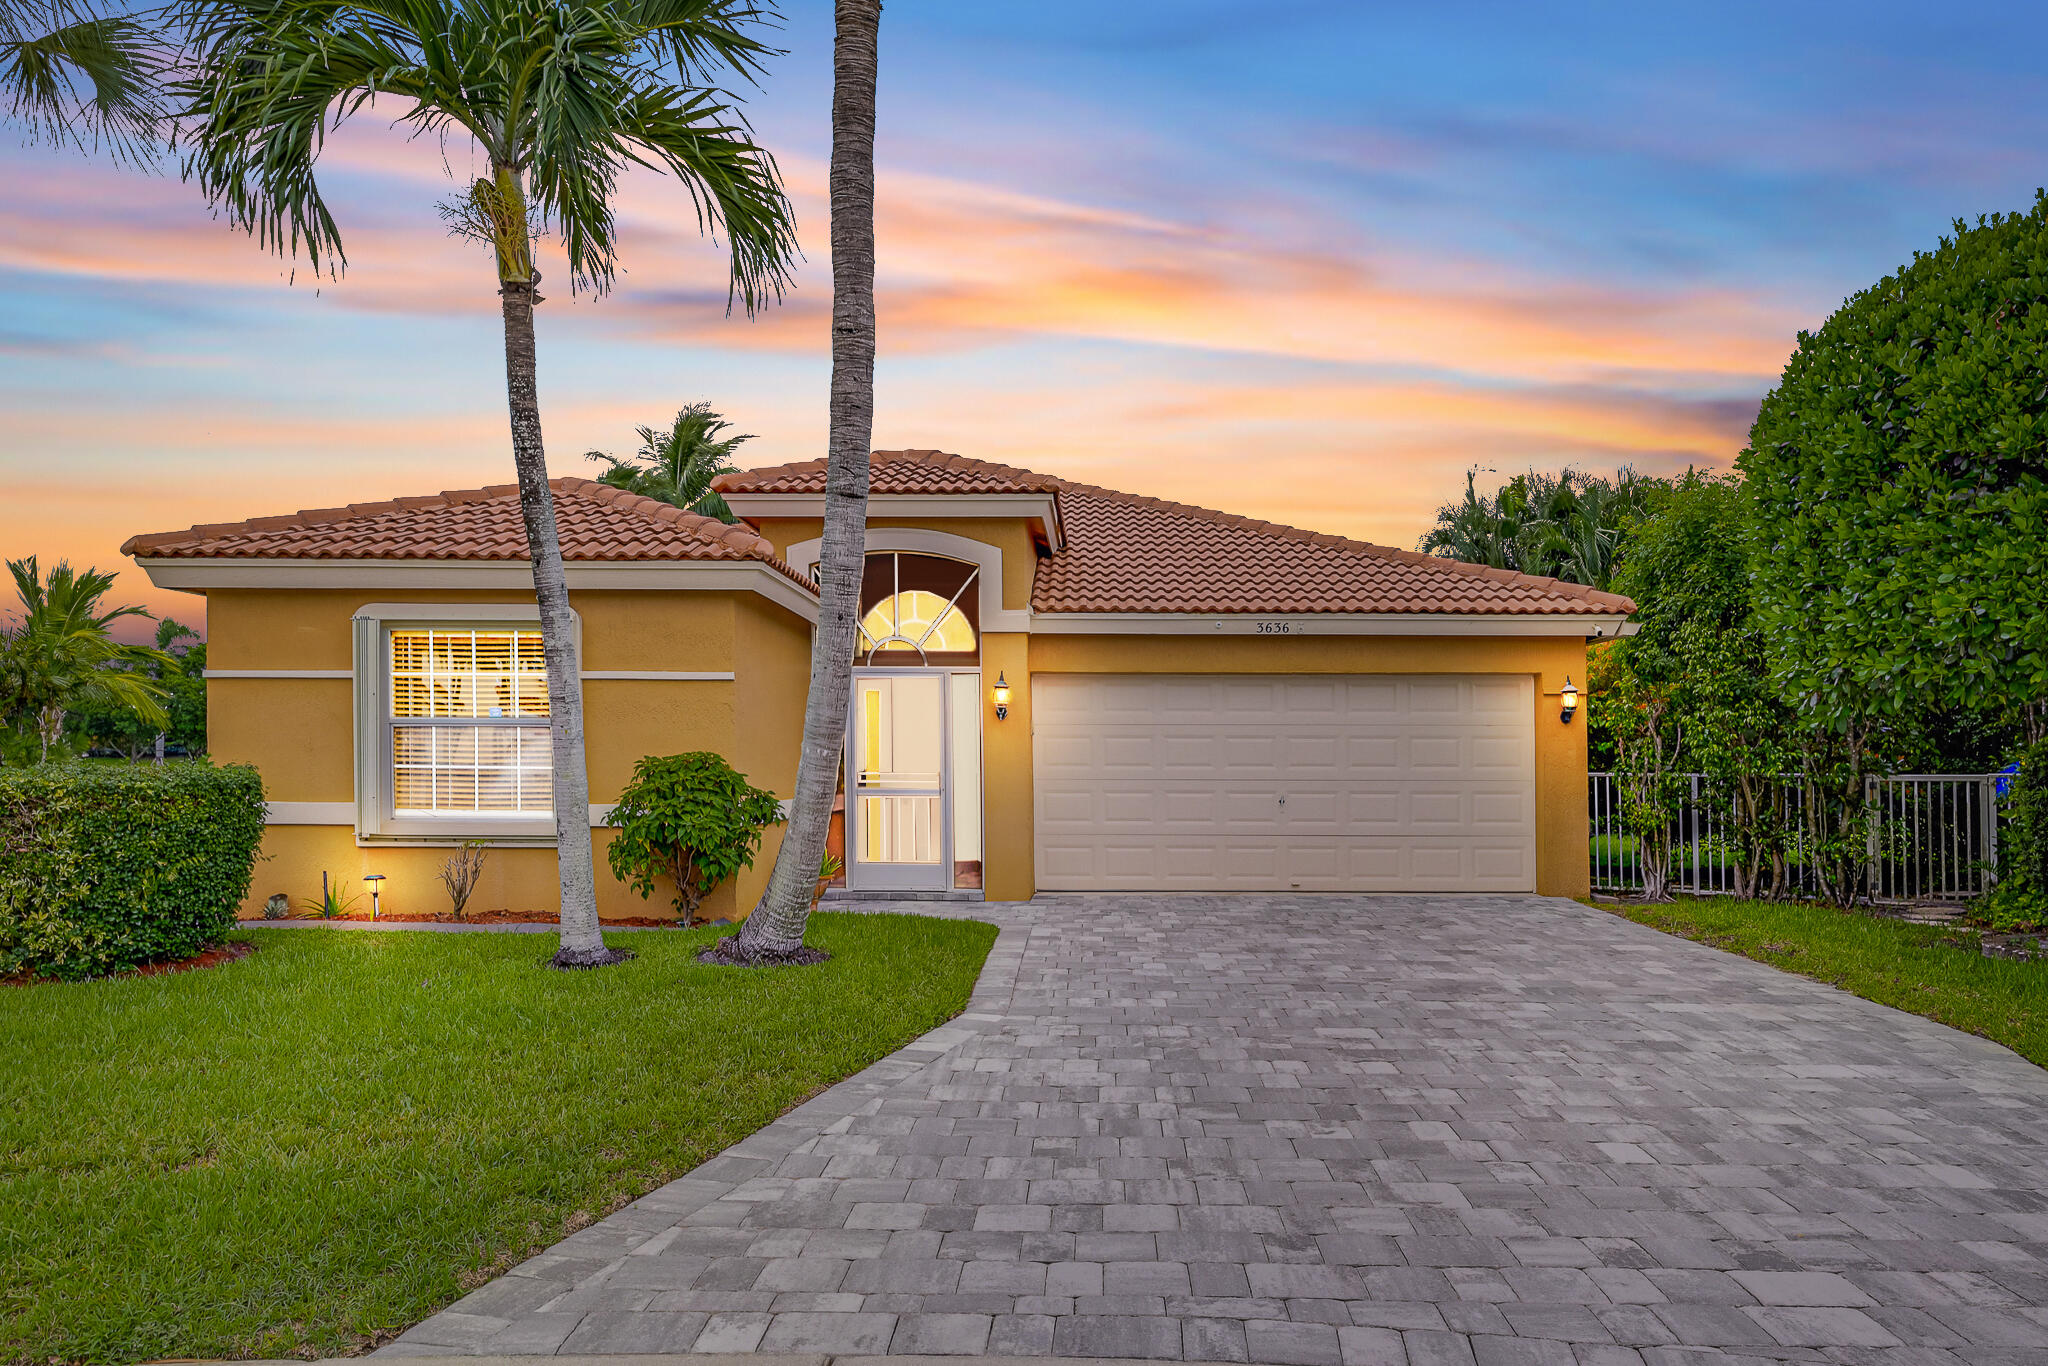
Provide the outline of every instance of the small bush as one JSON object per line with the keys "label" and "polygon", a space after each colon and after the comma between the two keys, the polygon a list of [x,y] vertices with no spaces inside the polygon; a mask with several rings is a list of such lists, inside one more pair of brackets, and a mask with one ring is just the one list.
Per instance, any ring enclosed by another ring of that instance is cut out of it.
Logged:
{"label": "small bush", "polygon": [[255,769],[187,762],[158,766],[75,762],[0,770],[0,976],[29,974],[78,980],[196,954],[219,941],[235,923],[237,908],[249,889],[265,820],[262,784]]}
{"label": "small bush", "polygon": [[2048,740],[2031,745],[2023,752],[2004,804],[2005,824],[2001,832],[2000,855],[2002,879],[2026,886],[2038,894],[2048,898]]}
{"label": "small bush", "polygon": [[782,820],[776,796],[752,785],[715,752],[694,752],[675,756],[642,758],[607,821],[620,832],[606,853],[613,873],[645,897],[651,895],[657,874],[668,874],[677,886],[676,909],[686,925],[692,922],[705,894],[753,861],[766,827]]}

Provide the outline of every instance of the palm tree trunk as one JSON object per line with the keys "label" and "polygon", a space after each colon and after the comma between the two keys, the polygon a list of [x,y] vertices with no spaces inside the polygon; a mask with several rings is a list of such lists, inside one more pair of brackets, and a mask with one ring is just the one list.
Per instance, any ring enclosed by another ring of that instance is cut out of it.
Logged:
{"label": "palm tree trunk", "polygon": [[820,606],[795,795],[790,819],[764,896],[735,937],[736,956],[750,962],[789,957],[801,947],[825,846],[846,730],[859,594],[864,561],[876,339],[874,300],[874,148],[880,0],[837,0],[834,59],[833,142],[829,175],[831,252],[834,284],[826,504],[819,566]]}
{"label": "palm tree trunk", "polygon": [[501,283],[510,429],[540,622],[548,688],[553,770],[553,797],[560,889],[559,947],[552,963],[558,967],[598,967],[627,957],[606,947],[597,914],[579,666],[574,651],[574,628],[545,458],[537,396],[537,365],[533,319],[535,288],[531,280]]}

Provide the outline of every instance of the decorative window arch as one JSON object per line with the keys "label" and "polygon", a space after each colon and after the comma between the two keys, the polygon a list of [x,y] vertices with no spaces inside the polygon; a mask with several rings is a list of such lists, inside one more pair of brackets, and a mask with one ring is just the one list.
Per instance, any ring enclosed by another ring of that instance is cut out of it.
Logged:
{"label": "decorative window arch", "polygon": [[[976,609],[972,619],[977,632],[1025,632],[1031,628],[1028,610],[1004,608],[1003,597],[1005,579],[1003,550],[993,543],[925,527],[869,526],[866,535],[866,549],[870,555],[886,551],[935,556],[980,567],[979,577],[962,602],[973,600]],[[813,579],[817,578],[822,539],[814,538],[789,543],[784,552],[786,561]]]}
{"label": "decorative window arch", "polygon": [[963,664],[979,661],[979,597],[974,590],[981,573],[980,566],[940,556],[897,551],[879,551],[868,554],[862,584],[856,651],[857,662],[874,665]]}

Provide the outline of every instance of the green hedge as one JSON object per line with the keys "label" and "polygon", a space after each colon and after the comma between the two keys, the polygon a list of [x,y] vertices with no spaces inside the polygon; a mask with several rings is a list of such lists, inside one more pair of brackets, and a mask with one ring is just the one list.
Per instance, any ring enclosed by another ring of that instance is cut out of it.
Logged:
{"label": "green hedge", "polygon": [[95,762],[73,762],[0,770],[0,977],[25,973],[77,980],[195,954],[216,943],[231,929],[250,884],[265,821],[262,783],[255,769],[185,761],[161,766]]}

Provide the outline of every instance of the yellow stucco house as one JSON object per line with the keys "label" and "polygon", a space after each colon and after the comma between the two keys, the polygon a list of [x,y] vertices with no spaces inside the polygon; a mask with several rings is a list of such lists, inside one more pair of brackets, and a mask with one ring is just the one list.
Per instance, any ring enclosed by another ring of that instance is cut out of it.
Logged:
{"label": "yellow stucco house", "polygon": [[[1566,715],[1567,679],[1583,679],[1588,642],[1626,633],[1630,601],[1581,586],[1374,546],[927,450],[874,454],[861,644],[852,686],[842,833],[849,891],[1001,899],[1077,890],[1522,891],[1581,896],[1588,890],[1585,730]],[[482,838],[497,846],[473,905],[551,911],[555,897],[544,691],[516,487],[506,485],[133,537],[124,547],[158,585],[208,597],[210,750],[218,760],[257,765],[271,798],[270,824],[246,915],[277,890],[302,898],[327,871],[349,881],[380,872],[387,910],[443,910],[437,874],[453,843]],[[594,824],[643,754],[715,749],[763,788],[791,792],[806,684],[824,491],[822,460],[725,476],[719,486],[742,522],[732,527],[579,478],[555,480],[560,531],[580,634]],[[707,914],[743,914],[761,890],[777,836],[772,831],[762,859],[708,904]],[[607,917],[666,912],[610,879],[600,859],[600,908]]]}

